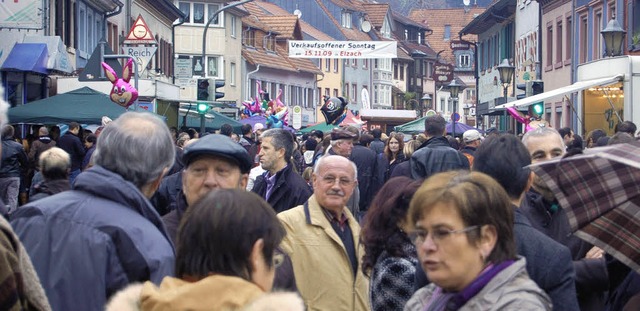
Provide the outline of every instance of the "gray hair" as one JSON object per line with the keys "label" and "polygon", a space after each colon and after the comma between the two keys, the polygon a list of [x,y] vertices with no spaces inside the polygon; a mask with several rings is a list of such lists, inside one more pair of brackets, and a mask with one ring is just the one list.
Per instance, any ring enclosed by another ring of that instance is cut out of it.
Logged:
{"label": "gray hair", "polygon": [[71,165],[71,161],[70,156],[67,152],[60,148],[56,147],[52,147],[40,154],[38,161],[39,166],[41,170],[43,177],[47,180],[63,179],[67,178],[68,170]]}
{"label": "gray hair", "polygon": [[273,128],[263,132],[260,137],[263,139],[266,138],[272,138],[271,143],[276,151],[284,148],[285,152],[284,159],[288,164],[292,155],[294,146],[293,137],[290,133],[283,129],[277,128]]}
{"label": "gray hair", "polygon": [[0,86],[0,128],[1,128],[5,127],[3,126],[8,123],[8,117],[7,113],[9,106],[9,105],[4,99],[4,88]]}
{"label": "gray hair", "polygon": [[131,182],[139,188],[152,182],[160,176],[165,168],[169,168],[173,165],[175,154],[171,135],[167,126],[154,114],[143,112],[126,112],[105,127],[98,140],[93,156],[95,164],[120,175],[126,180]]}
{"label": "gray hair", "polygon": [[350,160],[347,158],[337,155],[327,155],[319,158],[314,167],[313,173],[317,175],[319,173],[320,167],[324,165],[326,161],[331,160],[333,156],[334,157],[340,157],[345,159],[349,162],[352,167],[354,171],[354,180],[357,180],[357,167],[354,162]]}
{"label": "gray hair", "polygon": [[566,148],[564,141],[560,135],[558,131],[553,128],[545,126],[546,127],[539,127],[535,129],[524,134],[524,135],[522,139],[522,143],[528,148],[528,140],[532,137],[542,137],[554,135],[559,139],[562,144],[562,148]]}

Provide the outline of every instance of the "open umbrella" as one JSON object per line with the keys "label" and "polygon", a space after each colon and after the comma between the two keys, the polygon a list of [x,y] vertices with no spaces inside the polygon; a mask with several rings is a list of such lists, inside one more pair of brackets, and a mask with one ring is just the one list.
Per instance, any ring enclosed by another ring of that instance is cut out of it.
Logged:
{"label": "open umbrella", "polygon": [[604,147],[589,149],[584,154],[537,164],[531,166],[532,170],[545,181],[547,185],[554,193],[559,203],[566,211],[572,231],[580,238],[599,247],[636,271],[640,273],[640,144],[620,144]]}

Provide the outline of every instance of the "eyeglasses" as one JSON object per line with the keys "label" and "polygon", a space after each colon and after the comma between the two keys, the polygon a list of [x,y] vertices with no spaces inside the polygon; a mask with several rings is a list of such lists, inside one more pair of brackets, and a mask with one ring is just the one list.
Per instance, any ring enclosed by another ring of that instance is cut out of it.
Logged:
{"label": "eyeglasses", "polygon": [[320,176],[322,180],[325,184],[333,185],[337,181],[338,181],[340,186],[344,187],[353,185],[356,181],[346,178],[338,178],[334,176],[328,175],[330,176]]}
{"label": "eyeglasses", "polygon": [[[472,226],[457,230],[449,230],[440,228],[436,229],[431,232],[431,239],[436,245],[445,240],[449,237],[454,234],[464,233],[480,228],[478,225]],[[410,238],[412,242],[416,245],[421,245],[427,238],[430,231],[418,229],[420,230],[416,230],[410,234]]]}

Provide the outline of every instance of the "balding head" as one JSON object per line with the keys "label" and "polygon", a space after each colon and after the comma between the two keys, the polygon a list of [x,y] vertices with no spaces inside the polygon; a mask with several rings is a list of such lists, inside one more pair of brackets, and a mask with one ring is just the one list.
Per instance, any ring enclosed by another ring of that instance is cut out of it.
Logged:
{"label": "balding head", "polygon": [[41,128],[40,126],[38,133],[39,131],[39,136],[48,136],[49,134],[49,133],[48,129],[44,126],[42,126]]}

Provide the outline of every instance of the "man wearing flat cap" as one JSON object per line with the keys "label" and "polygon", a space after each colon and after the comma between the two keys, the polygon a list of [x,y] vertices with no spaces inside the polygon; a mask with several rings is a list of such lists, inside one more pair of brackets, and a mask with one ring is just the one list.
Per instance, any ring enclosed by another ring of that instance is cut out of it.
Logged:
{"label": "man wearing flat cap", "polygon": [[[324,157],[331,155],[337,155],[342,156],[348,159],[352,162],[357,165],[350,157],[354,147],[353,140],[358,136],[344,129],[333,129],[330,135],[331,135],[330,147],[323,156]],[[347,204],[347,208],[351,211],[352,214],[358,217],[360,209],[359,205],[360,203],[360,191],[358,187],[356,187]]]}
{"label": "man wearing flat cap", "polygon": [[253,162],[244,148],[227,136],[216,134],[209,134],[184,148],[183,160],[185,167],[182,174],[182,191],[178,193],[175,209],[162,217],[170,237],[175,242],[180,221],[187,208],[213,189],[220,188],[228,189],[233,188],[245,188],[248,180],[248,175]]}

